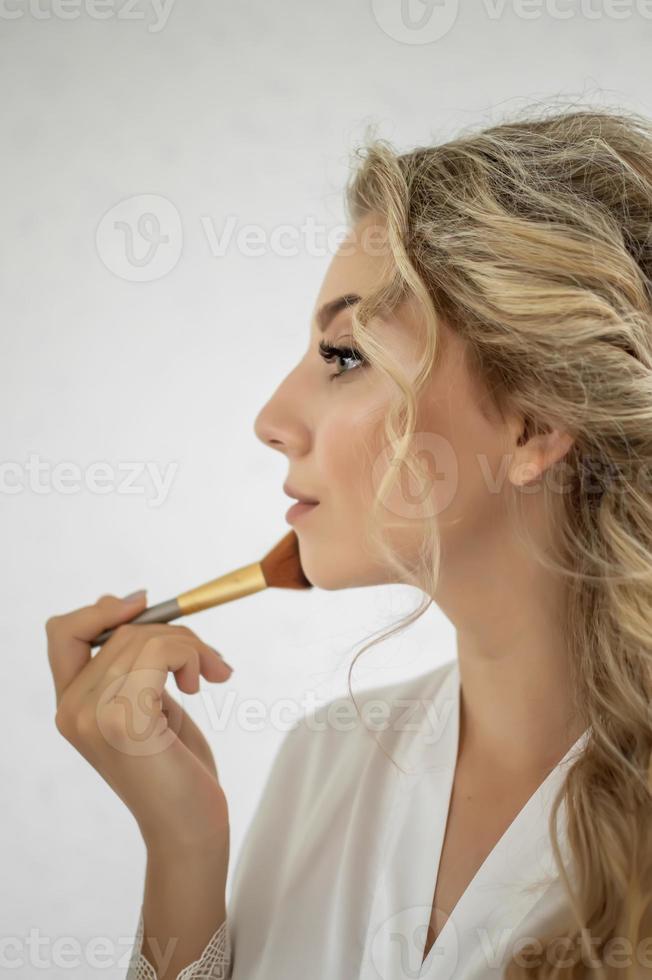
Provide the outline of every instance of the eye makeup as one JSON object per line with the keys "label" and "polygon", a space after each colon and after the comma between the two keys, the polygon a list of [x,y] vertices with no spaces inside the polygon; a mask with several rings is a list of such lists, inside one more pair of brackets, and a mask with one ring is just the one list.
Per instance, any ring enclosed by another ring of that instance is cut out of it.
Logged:
{"label": "eye makeup", "polygon": [[351,373],[351,370],[355,370],[355,366],[362,367],[368,365],[368,362],[360,351],[352,347],[332,345],[323,340],[319,344],[319,353],[326,363],[330,363],[334,360],[341,362],[353,361],[355,365],[354,368],[344,368],[330,376],[331,380],[345,374]]}

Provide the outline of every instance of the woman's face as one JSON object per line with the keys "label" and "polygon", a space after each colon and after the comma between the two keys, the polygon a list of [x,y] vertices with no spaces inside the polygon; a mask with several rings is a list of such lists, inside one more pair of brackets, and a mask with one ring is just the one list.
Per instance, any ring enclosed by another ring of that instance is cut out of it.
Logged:
{"label": "woman's face", "polygon": [[[254,428],[259,439],[288,457],[287,483],[298,495],[320,502],[292,523],[298,537],[302,567],[311,583],[327,590],[397,581],[382,559],[374,554],[365,531],[370,505],[390,461],[385,447],[383,422],[391,398],[397,394],[394,384],[368,364],[346,356],[327,363],[319,353],[320,340],[332,346],[353,346],[350,305],[329,316],[323,308],[341,297],[364,297],[386,276],[387,260],[376,239],[365,238],[374,223],[369,217],[352,229],[332,260],[317,297],[307,351],[257,415]],[[437,520],[442,540],[442,560],[447,550],[472,559],[485,536],[499,533],[501,492],[492,491],[491,478],[497,476],[504,447],[504,431],[486,415],[463,360],[463,342],[442,324],[437,362],[420,396],[414,448],[428,471],[427,482],[419,484],[405,472],[381,510],[384,537],[413,566],[423,539],[424,521]],[[409,379],[415,377],[423,334],[423,318],[414,302],[406,302],[388,319],[374,320],[371,329]],[[406,522],[401,529],[386,526],[398,520]]]}

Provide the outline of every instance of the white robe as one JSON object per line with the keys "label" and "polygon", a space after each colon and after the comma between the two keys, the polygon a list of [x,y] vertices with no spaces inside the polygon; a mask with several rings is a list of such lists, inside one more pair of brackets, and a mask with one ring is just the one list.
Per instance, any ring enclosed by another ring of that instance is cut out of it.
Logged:
{"label": "white robe", "polygon": [[[233,980],[412,980],[419,978],[477,980],[501,976],[510,948],[522,937],[535,937],[563,910],[564,896],[556,872],[548,831],[549,807],[569,765],[587,741],[587,729],[526,803],[473,877],[421,966],[452,789],[458,748],[460,679],[457,659],[410,681],[356,694],[359,709],[379,699],[391,709],[390,722],[379,706],[364,719],[375,734],[367,733],[347,696],[316,710],[287,735],[276,757],[257,810],[243,842],[233,876],[227,914]],[[565,807],[560,810],[560,837],[566,866]],[[398,772],[373,739],[378,739],[407,774]]]}

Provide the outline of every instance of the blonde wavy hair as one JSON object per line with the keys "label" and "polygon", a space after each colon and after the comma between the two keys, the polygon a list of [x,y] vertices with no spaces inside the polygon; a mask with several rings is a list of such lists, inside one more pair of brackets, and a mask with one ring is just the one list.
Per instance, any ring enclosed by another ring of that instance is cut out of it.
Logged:
{"label": "blonde wavy hair", "polygon": [[[652,933],[652,265],[652,123],[632,112],[570,108],[564,111],[537,110],[479,131],[464,131],[450,141],[398,154],[385,139],[369,138],[355,150],[345,209],[352,225],[369,216],[380,216],[388,237],[390,274],[379,288],[355,307],[352,324],[354,346],[398,388],[385,420],[385,437],[393,455],[375,498],[370,526],[380,526],[386,516],[383,502],[406,473],[421,481],[427,478],[413,448],[418,396],[435,363],[441,319],[464,340],[469,365],[502,417],[505,408],[522,414],[532,432],[560,426],[574,436],[572,447],[540,486],[559,536],[555,549],[535,557],[567,578],[566,632],[577,712],[590,730],[588,740],[554,800],[549,826],[555,860],[568,900],[568,922],[539,939],[540,945],[509,959],[506,979],[587,976],[608,977],[635,977],[640,942]],[[416,380],[410,381],[374,336],[369,322],[412,296],[423,310],[427,338]],[[411,624],[429,608],[437,586],[440,553],[435,519],[424,534],[418,570],[403,563],[381,535],[375,542],[402,581],[429,587],[421,605],[380,640]],[[566,810],[568,846],[576,874],[573,884],[562,861],[556,819],[563,798]],[[602,961],[609,941],[628,941],[631,955],[626,970]],[[563,964],[552,947],[566,950]]]}

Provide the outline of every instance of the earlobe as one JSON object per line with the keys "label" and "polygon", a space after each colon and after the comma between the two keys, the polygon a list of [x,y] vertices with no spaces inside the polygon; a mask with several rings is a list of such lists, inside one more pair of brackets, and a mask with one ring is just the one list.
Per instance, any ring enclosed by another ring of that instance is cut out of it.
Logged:
{"label": "earlobe", "polygon": [[543,453],[546,467],[555,464],[565,456],[572,445],[574,441],[574,437],[569,433],[563,430],[558,429],[554,429],[541,438],[544,440]]}
{"label": "earlobe", "polygon": [[512,483],[516,486],[524,486],[539,476],[543,468],[538,464],[530,459],[518,462],[513,465],[510,470],[510,478]]}

